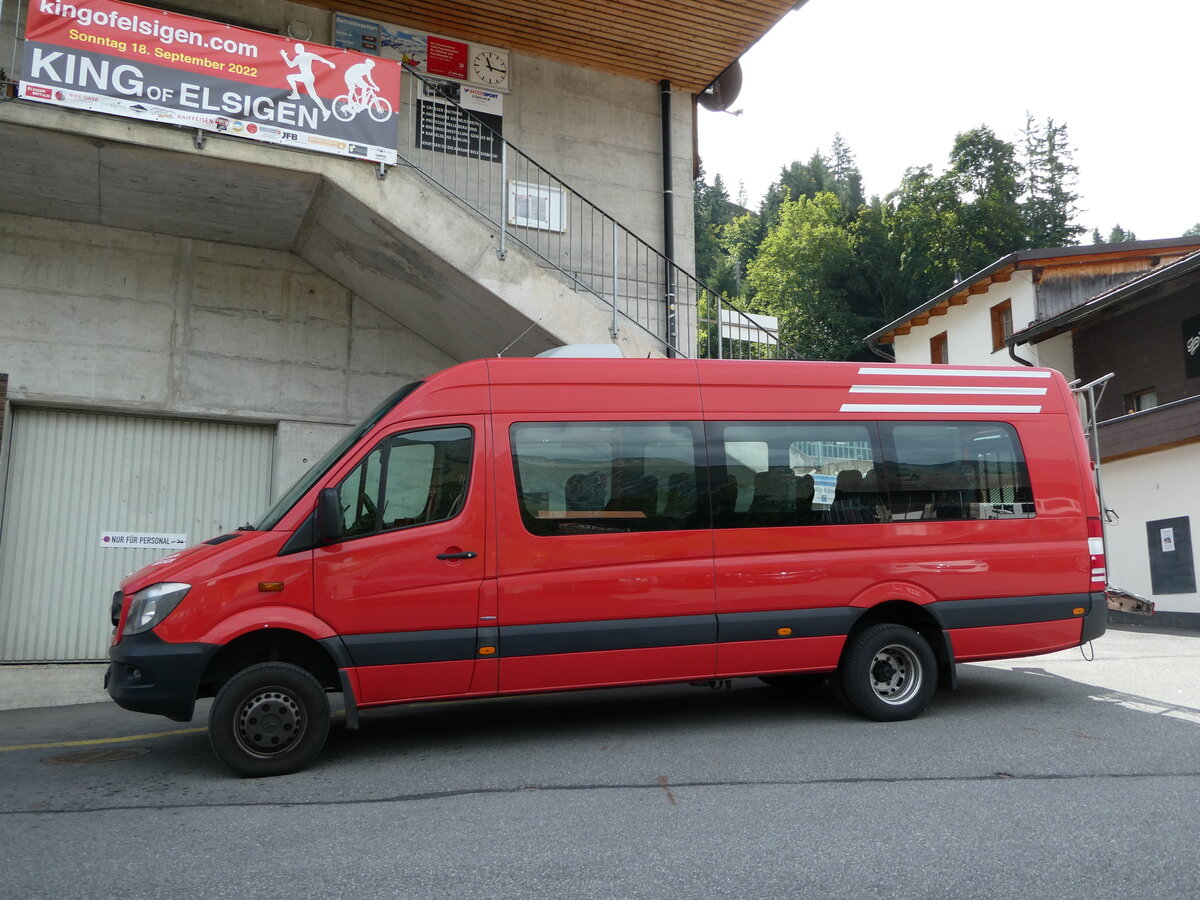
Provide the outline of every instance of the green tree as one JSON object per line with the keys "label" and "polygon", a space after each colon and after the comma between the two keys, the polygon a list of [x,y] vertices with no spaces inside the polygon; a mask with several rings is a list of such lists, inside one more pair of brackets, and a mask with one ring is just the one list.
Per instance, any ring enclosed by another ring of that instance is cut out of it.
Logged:
{"label": "green tree", "polygon": [[893,320],[906,310],[905,295],[901,278],[901,246],[893,239],[887,219],[887,209],[879,197],[872,197],[870,202],[860,207],[859,213],[850,230],[854,241],[856,263],[848,280],[847,301],[852,311],[863,323],[864,331],[869,332]]}
{"label": "green tree", "polygon": [[719,230],[718,241],[732,275],[733,289],[727,292],[735,296],[743,295],[743,282],[748,266],[757,254],[761,240],[761,224],[758,215],[749,212],[735,218]]}
{"label": "green tree", "polygon": [[707,183],[701,166],[700,174],[694,183],[694,199],[695,269],[697,277],[706,283],[711,283],[722,271],[724,260],[718,239],[719,230],[734,217],[737,208],[730,200],[721,175],[716,175],[711,186]]}
{"label": "green tree", "polygon": [[958,196],[957,209],[958,223],[962,233],[954,266],[963,276],[976,271],[999,257],[1025,246],[1025,228],[1018,200],[1023,190],[1020,168],[1013,143],[1002,140],[988,127],[982,126],[956,136],[950,155],[947,176]]}
{"label": "green tree", "polygon": [[849,222],[854,220],[865,203],[861,173],[858,169],[852,151],[839,132],[835,133],[831,147],[831,158],[828,169],[832,179],[832,189],[840,201],[844,221]]}
{"label": "green tree", "polygon": [[964,238],[961,216],[961,201],[953,179],[934,175],[931,166],[908,169],[899,187],[888,196],[883,212],[883,222],[898,253],[899,267],[896,305],[902,309],[912,308],[952,285],[959,278],[963,268]]}
{"label": "green tree", "polygon": [[1115,224],[1104,242],[1109,244],[1136,241],[1138,236],[1132,231],[1123,229],[1119,224]]}
{"label": "green tree", "polygon": [[754,310],[779,316],[781,338],[809,358],[844,359],[860,350],[861,323],[852,311],[846,296],[848,280],[855,264],[854,241],[841,221],[841,203],[832,192],[821,192],[811,199],[804,197],[784,201],[780,207],[778,222],[770,230],[748,272],[747,279],[754,294]]}
{"label": "green tree", "polygon": [[1200,236],[1200,222],[1198,222],[1183,233],[1183,236],[1188,237],[1193,237]]}
{"label": "green tree", "polygon": [[1035,122],[1032,116],[1027,114],[1025,127],[1023,131],[1022,160],[1025,172],[1025,197],[1021,207],[1025,223],[1027,247],[1049,248],[1076,244],[1086,228],[1076,223],[1078,193],[1074,191],[1079,170],[1073,161],[1073,149],[1069,146],[1066,123],[1058,124],[1048,117],[1043,124]]}

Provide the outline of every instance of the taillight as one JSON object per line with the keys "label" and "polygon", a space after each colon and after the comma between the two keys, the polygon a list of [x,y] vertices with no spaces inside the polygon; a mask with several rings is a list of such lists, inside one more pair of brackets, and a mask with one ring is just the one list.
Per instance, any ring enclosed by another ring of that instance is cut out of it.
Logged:
{"label": "taillight", "polygon": [[1090,567],[1090,591],[1105,591],[1107,587],[1107,578],[1102,519],[1096,518],[1087,518],[1088,540]]}

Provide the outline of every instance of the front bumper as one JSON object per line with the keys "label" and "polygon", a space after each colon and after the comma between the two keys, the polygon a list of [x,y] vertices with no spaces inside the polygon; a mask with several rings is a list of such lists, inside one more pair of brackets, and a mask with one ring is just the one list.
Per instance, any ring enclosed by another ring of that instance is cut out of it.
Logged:
{"label": "front bumper", "polygon": [[119,643],[110,647],[109,654],[111,662],[105,677],[105,687],[114,701],[124,709],[166,716],[172,720],[184,722],[191,720],[201,678],[218,645],[198,643],[168,643],[150,631],[142,634],[124,636]]}

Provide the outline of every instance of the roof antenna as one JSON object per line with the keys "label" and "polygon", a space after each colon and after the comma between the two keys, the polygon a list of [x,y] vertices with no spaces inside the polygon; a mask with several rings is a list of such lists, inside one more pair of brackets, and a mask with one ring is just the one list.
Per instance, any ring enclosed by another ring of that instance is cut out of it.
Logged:
{"label": "roof antenna", "polygon": [[540,317],[534,322],[512,341],[497,353],[497,358],[502,358],[504,353],[508,351],[511,347],[519,341],[541,321]]}

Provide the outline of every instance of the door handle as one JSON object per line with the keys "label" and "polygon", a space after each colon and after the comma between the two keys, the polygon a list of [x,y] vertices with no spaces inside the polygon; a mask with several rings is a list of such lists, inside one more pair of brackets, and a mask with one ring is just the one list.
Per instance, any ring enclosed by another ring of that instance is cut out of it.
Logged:
{"label": "door handle", "polygon": [[456,552],[437,554],[437,560],[453,560],[472,559],[477,557],[477,553],[470,551],[464,551],[460,552]]}

